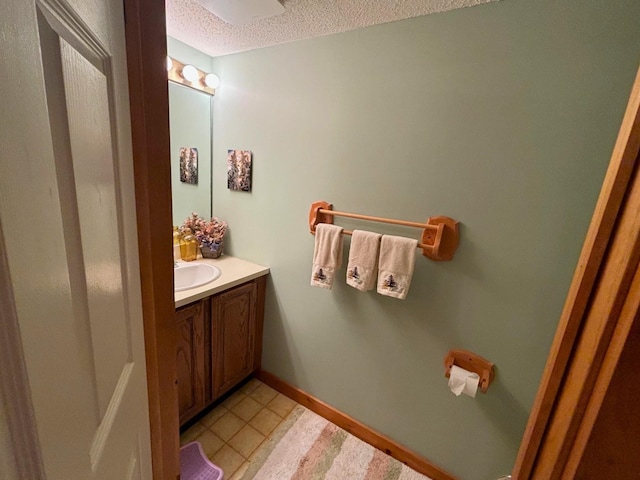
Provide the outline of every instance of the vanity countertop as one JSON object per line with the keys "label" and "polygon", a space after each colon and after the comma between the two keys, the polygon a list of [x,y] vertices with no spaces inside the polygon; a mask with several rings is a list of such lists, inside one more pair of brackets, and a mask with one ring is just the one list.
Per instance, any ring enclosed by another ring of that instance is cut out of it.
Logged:
{"label": "vanity countertop", "polygon": [[207,297],[254,279],[269,274],[269,268],[250,262],[226,255],[223,255],[217,259],[211,259],[197,258],[196,263],[207,263],[215,266],[220,269],[221,273],[220,277],[209,283],[195,288],[174,293],[175,307],[177,308]]}

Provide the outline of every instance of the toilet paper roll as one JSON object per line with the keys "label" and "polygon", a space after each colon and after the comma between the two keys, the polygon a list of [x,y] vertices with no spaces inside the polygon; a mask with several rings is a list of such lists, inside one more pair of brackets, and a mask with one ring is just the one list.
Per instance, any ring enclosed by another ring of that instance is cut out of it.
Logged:
{"label": "toilet paper roll", "polygon": [[471,397],[475,397],[479,382],[479,376],[477,373],[468,371],[455,365],[451,365],[450,374],[448,385],[451,391],[457,396],[461,395],[463,393]]}

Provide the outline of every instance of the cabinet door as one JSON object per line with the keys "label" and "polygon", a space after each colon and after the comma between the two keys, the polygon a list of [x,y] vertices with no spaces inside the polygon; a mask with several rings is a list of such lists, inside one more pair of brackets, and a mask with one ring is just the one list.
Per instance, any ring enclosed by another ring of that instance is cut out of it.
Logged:
{"label": "cabinet door", "polygon": [[250,282],[213,297],[212,308],[212,325],[213,395],[216,399],[254,371],[254,362],[256,335],[256,282]]}
{"label": "cabinet door", "polygon": [[180,424],[184,423],[204,408],[206,404],[205,393],[205,339],[204,335],[205,325],[203,302],[199,302],[180,309],[176,311],[177,328],[176,343],[176,361],[178,385],[177,384]]}

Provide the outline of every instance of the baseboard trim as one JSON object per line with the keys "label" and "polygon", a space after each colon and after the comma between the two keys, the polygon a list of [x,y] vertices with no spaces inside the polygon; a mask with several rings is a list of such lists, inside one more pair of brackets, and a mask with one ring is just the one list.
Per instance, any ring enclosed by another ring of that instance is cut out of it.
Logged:
{"label": "baseboard trim", "polygon": [[420,473],[428,476],[435,480],[456,480],[456,478],[424,458],[380,433],[298,388],[293,386],[280,378],[264,370],[258,370],[254,375],[262,382],[321,416],[374,447],[382,451]]}

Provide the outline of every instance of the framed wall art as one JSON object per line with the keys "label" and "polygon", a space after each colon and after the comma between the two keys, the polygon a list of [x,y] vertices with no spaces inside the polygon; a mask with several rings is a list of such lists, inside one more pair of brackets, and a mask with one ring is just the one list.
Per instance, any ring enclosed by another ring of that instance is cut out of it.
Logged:
{"label": "framed wall art", "polygon": [[252,153],[250,150],[228,150],[227,163],[227,184],[229,189],[238,191],[251,192]]}

